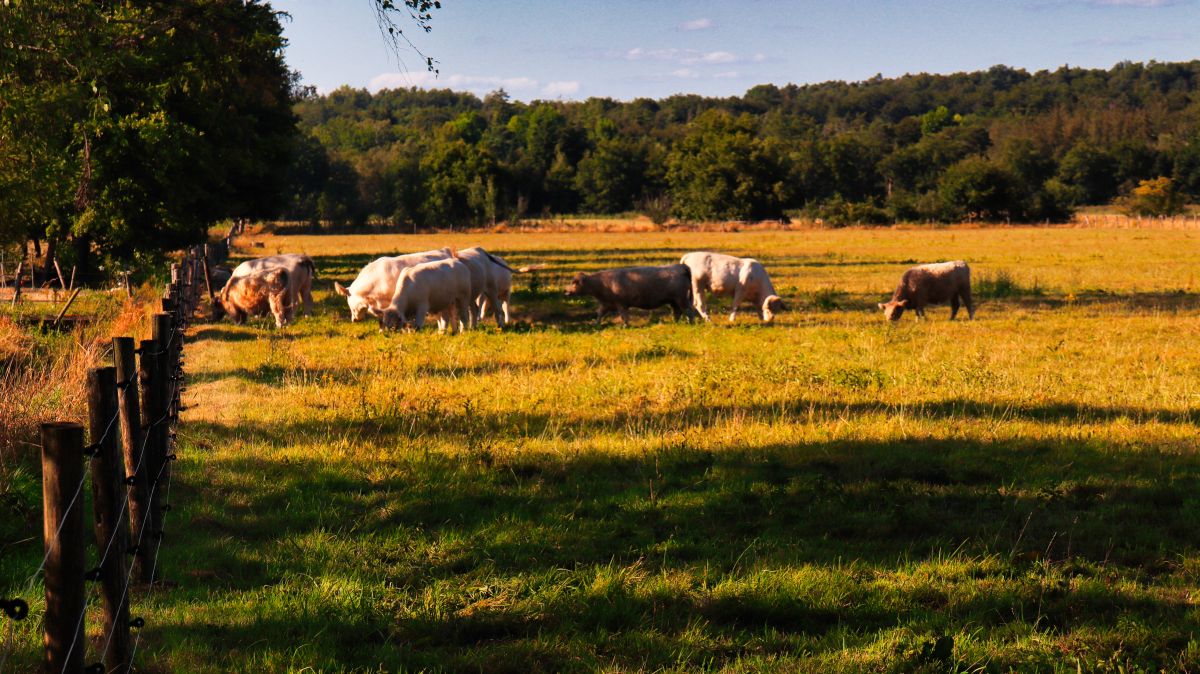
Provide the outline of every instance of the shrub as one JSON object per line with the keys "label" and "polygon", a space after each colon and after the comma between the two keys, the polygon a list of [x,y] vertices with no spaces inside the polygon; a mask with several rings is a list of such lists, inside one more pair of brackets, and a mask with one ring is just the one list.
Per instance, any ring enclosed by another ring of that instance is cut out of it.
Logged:
{"label": "shrub", "polygon": [[1166,216],[1180,214],[1184,209],[1184,200],[1171,179],[1167,177],[1160,177],[1149,180],[1142,180],[1122,202],[1122,206],[1127,214],[1135,216]]}

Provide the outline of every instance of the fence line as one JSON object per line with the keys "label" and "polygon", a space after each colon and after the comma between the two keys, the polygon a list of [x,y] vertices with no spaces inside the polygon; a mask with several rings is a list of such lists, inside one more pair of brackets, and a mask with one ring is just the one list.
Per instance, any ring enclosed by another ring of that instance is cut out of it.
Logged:
{"label": "fence line", "polygon": [[[16,623],[29,615],[29,598],[39,575],[44,577],[46,610],[44,619],[46,671],[53,672],[129,672],[134,664],[145,619],[129,619],[135,569],[145,584],[144,603],[159,579],[159,565],[171,484],[170,462],[177,457],[174,450],[183,381],[182,358],[184,332],[208,285],[209,246],[197,246],[186,250],[182,263],[171,265],[171,278],[161,300],[163,311],[154,316],[154,337],[134,349],[132,337],[113,338],[114,367],[99,367],[88,372],[88,403],[92,442],[84,446],[84,426],[76,423],[49,423],[42,426],[45,555],[17,598],[0,600],[0,611],[7,617],[3,649],[0,653],[0,672],[13,652]],[[95,662],[85,668],[87,615],[98,593],[102,599],[104,644]],[[85,500],[81,495],[90,474],[93,487],[94,538],[98,557],[97,565],[84,572],[88,542],[83,523]],[[135,639],[130,639],[130,629],[139,628]],[[135,556],[126,567],[126,554]],[[119,420],[122,431],[113,434]],[[94,589],[85,583],[96,580]]]}

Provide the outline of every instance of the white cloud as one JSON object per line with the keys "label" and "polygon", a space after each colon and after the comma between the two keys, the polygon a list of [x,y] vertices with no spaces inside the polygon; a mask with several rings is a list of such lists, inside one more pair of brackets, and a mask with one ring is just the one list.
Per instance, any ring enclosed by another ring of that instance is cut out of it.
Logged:
{"label": "white cloud", "polygon": [[714,73],[711,78],[718,79],[730,79],[739,77],[740,73],[738,71],[734,71],[725,71]]}
{"label": "white cloud", "polygon": [[706,64],[718,64],[731,63],[738,60],[738,56],[726,51],[715,51],[703,54],[700,58],[698,62]]}
{"label": "white cloud", "polygon": [[682,31],[695,31],[711,29],[715,27],[715,23],[709,18],[699,18],[687,21],[679,25],[678,29]]}
{"label": "white cloud", "polygon": [[682,78],[695,78],[699,77],[699,73],[690,68],[683,68],[672,71],[670,74],[675,77]]}
{"label": "white cloud", "polygon": [[580,91],[581,85],[579,81],[555,81],[549,83],[542,88],[542,94],[549,97],[568,97],[573,96]]}
{"label": "white cloud", "polygon": [[[693,49],[668,48],[650,49],[636,47],[624,52],[623,59],[631,61],[649,60],[676,63],[683,65],[704,65],[732,63],[747,60],[733,53],[721,50],[705,52]],[[766,58],[760,54],[755,56],[753,60],[760,61]]]}

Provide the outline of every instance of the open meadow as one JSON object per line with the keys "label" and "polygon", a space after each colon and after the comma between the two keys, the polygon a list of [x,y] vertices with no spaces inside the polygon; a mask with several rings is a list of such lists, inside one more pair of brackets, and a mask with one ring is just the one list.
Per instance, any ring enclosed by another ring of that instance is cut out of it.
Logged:
{"label": "open meadow", "polygon": [[[139,670],[164,672],[415,671],[1197,672],[1200,660],[1200,231],[1013,227],[681,233],[538,233],[252,237],[235,256],[304,251],[317,262],[316,315],[278,331],[259,318],[244,326],[199,322],[190,331],[186,367],[189,375],[162,567],[171,585],[133,608],[146,619]],[[330,290],[377,256],[446,246],[483,245],[513,265],[546,264],[546,269],[514,278],[513,327],[502,333],[492,322],[460,335],[381,333],[375,322],[349,323],[345,301]],[[560,288],[575,271],[674,261],[692,249],[758,257],[790,308],[771,326],[761,326],[750,310],[729,325],[718,305],[711,324],[673,323],[669,311],[636,312],[633,328],[595,324],[592,299],[565,299]],[[877,308],[912,263],[952,259],[970,262],[979,306],[976,321],[949,321],[946,307],[888,325]],[[37,540],[7,547],[0,590],[17,588],[41,556]],[[15,632],[17,671],[33,671],[40,657],[39,620],[30,619]],[[21,494],[36,494],[36,472],[25,472]]]}

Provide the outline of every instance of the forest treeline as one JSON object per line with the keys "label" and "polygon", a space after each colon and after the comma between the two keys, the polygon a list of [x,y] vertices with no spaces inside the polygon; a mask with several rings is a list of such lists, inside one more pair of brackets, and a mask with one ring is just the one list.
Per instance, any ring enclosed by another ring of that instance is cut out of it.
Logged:
{"label": "forest treeline", "polygon": [[1032,73],[999,65],[979,72],[784,86],[762,85],[729,99],[680,94],[662,99],[515,102],[501,90],[483,97],[444,90],[394,89],[375,93],[344,87],[323,96],[301,90],[295,108],[301,131],[288,182],[284,219],[346,224],[380,221],[422,228],[483,224],[551,214],[610,214],[642,212],[657,220],[764,220],[799,215],[835,224],[907,221],[1063,221],[1081,206],[1150,194],[1155,208],[1178,209],[1184,201],[1200,198],[1200,60],[1186,63],[1122,63],[1108,70],[1069,68]]}

